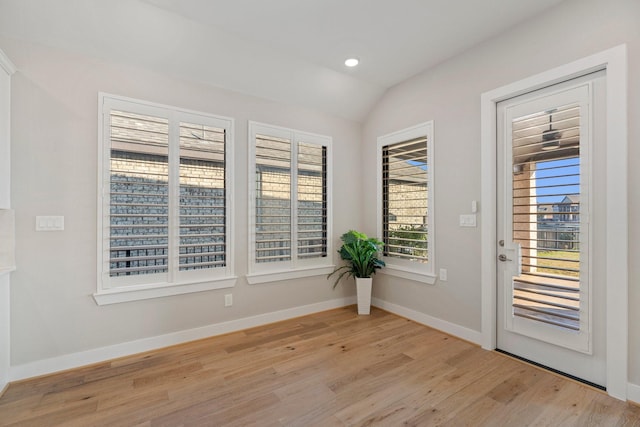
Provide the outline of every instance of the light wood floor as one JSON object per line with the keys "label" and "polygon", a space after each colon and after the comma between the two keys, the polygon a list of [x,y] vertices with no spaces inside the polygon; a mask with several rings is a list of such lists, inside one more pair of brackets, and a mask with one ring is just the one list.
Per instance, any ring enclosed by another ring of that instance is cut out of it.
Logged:
{"label": "light wood floor", "polygon": [[380,425],[520,426],[527,425],[571,426],[640,426],[640,407],[615,400],[598,391],[449,336],[445,334],[377,309],[372,309],[372,316],[357,316],[355,307],[347,307],[96,365],[10,385],[0,400],[0,425],[50,426],[59,425],[88,426],[282,426],[323,426]]}

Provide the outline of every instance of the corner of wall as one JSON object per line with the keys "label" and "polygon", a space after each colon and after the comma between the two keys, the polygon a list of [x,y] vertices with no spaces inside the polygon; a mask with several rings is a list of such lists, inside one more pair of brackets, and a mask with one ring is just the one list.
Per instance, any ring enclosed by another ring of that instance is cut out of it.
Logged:
{"label": "corner of wall", "polygon": [[[0,396],[3,393],[9,381],[10,367],[10,322],[10,282],[8,273],[14,269],[13,247],[14,243],[13,232],[13,211],[4,210],[4,214],[0,213],[0,234],[3,238],[5,244],[0,246]],[[0,208],[10,207],[10,166],[9,162],[10,144],[10,103],[11,89],[10,85],[11,75],[16,71],[15,67],[2,50],[0,50],[0,177]]]}
{"label": "corner of wall", "polygon": [[397,315],[414,321],[421,324],[432,328],[477,345],[482,345],[482,335],[480,331],[476,331],[423,313],[395,304],[376,298],[372,298],[372,305],[379,308],[390,312]]}
{"label": "corner of wall", "polygon": [[628,383],[627,388],[627,400],[637,405],[640,405],[640,385],[635,384],[631,383]]}

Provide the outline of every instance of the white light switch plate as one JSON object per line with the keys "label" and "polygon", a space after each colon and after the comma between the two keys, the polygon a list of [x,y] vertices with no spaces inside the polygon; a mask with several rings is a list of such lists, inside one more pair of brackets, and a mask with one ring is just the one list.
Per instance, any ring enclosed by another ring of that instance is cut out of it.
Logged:
{"label": "white light switch plate", "polygon": [[36,216],[36,231],[60,231],[64,230],[64,216]]}
{"label": "white light switch plate", "polygon": [[459,218],[459,223],[460,227],[475,227],[477,226],[476,219],[476,214],[461,214]]}

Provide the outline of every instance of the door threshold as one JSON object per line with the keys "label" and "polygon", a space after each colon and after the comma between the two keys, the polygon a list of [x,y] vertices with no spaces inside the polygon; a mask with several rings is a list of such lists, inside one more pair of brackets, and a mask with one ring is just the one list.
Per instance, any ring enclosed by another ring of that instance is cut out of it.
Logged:
{"label": "door threshold", "polygon": [[589,381],[558,370],[536,362],[514,354],[497,348],[496,347],[495,351],[502,354],[542,369],[567,378],[577,382],[594,388],[606,392],[606,387],[600,385]]}

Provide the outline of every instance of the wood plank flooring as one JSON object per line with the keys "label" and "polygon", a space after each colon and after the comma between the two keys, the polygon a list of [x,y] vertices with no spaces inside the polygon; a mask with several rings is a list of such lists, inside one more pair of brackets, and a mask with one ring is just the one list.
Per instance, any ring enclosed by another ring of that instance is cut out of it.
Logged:
{"label": "wood plank flooring", "polygon": [[640,407],[615,400],[596,390],[463,341],[381,310],[373,309],[370,316],[357,316],[355,307],[347,307],[77,369],[10,385],[0,400],[0,426],[13,426],[365,426],[369,425],[392,426],[640,426]]}

